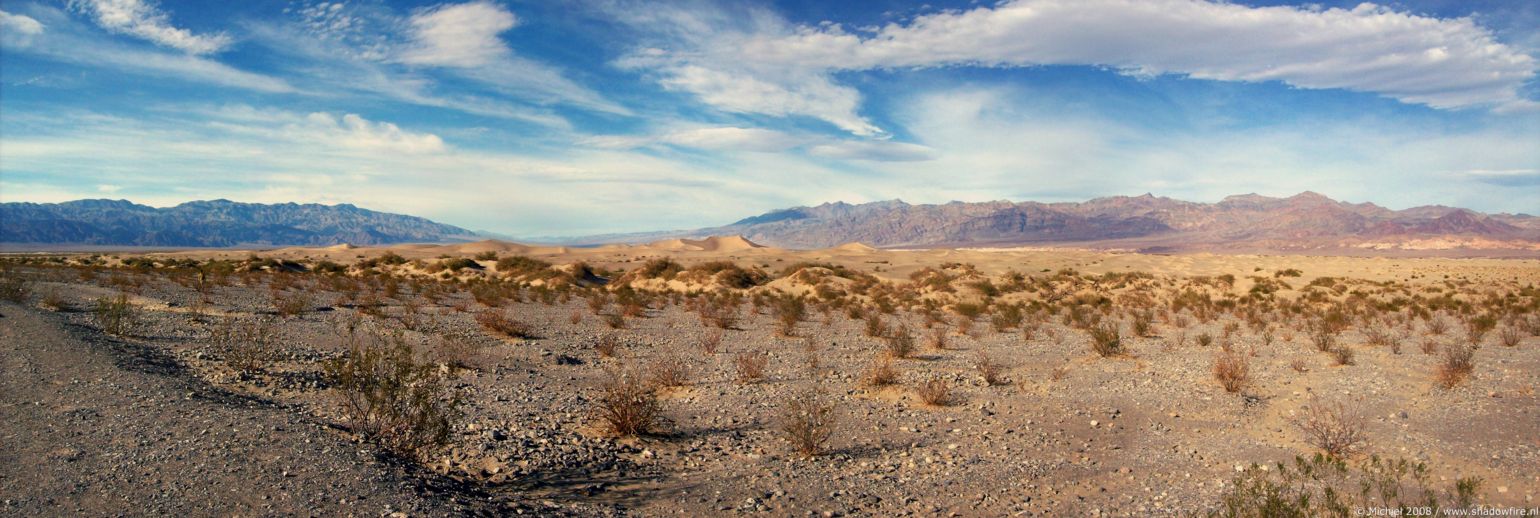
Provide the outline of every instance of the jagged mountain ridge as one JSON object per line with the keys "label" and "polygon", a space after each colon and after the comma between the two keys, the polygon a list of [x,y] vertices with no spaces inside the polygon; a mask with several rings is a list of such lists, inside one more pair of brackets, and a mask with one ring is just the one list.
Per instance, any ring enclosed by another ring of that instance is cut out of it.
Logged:
{"label": "jagged mountain ridge", "polygon": [[242,203],[222,199],[188,202],[173,207],[159,208],[136,204],[126,200],[82,200],[48,204],[17,202],[0,204],[0,243],[197,247],[223,247],[245,245],[297,246],[327,246],[345,243],[357,245],[457,241],[477,238],[474,232],[418,217],[372,211],[347,204],[331,205],[286,203],[276,204]]}
{"label": "jagged mountain ridge", "polygon": [[1344,203],[1310,191],[1282,199],[1254,194],[1230,196],[1216,203],[1189,202],[1150,195],[1097,198],[1084,202],[1043,203],[1001,201],[915,205],[896,200],[859,204],[839,202],[773,211],[724,226],[687,232],[680,235],[740,235],[767,245],[794,248],[825,248],[855,241],[881,247],[998,246],[1068,243],[1126,244],[1134,248],[1181,249],[1267,248],[1283,249],[1399,247],[1415,240],[1422,247],[1528,247],[1540,244],[1540,218],[1523,214],[1489,215],[1454,207],[1430,206],[1393,210],[1370,203]]}

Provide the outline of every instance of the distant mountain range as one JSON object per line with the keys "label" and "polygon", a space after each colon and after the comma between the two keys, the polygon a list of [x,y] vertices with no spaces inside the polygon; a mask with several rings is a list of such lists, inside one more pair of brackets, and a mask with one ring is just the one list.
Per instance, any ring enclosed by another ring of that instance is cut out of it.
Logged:
{"label": "distant mountain range", "polygon": [[[916,205],[897,200],[852,205],[840,202],[778,210],[715,228],[540,240],[548,243],[574,245],[642,242],[738,235],[767,246],[804,249],[827,248],[855,242],[882,248],[1064,246],[1156,252],[1171,251],[1503,251],[1525,255],[1540,254],[1540,218],[1524,214],[1485,214],[1459,208],[1432,205],[1395,211],[1370,203],[1343,203],[1310,191],[1282,199],[1252,194],[1230,196],[1217,203],[1196,203],[1149,195],[1106,197],[1077,203],[993,202]],[[168,208],[155,208],[120,200],[82,200],[56,204],[0,203],[0,243],[186,247],[373,245],[481,240],[489,235],[416,217],[378,212],[347,205],[237,203],[225,200],[195,201]]]}
{"label": "distant mountain range", "polygon": [[226,200],[194,201],[167,208],[156,208],[121,200],[80,200],[54,204],[16,202],[0,204],[0,243],[188,247],[274,246],[326,246],[339,244],[372,245],[417,242],[446,242],[480,239],[474,232],[418,217],[372,211],[348,205],[238,203]]}
{"label": "distant mountain range", "polygon": [[1206,250],[1507,250],[1540,252],[1540,218],[1523,214],[1484,214],[1454,207],[1426,206],[1396,211],[1370,203],[1342,203],[1311,191],[1282,199],[1252,194],[1230,196],[1217,203],[1196,203],[1149,195],[1106,197],[1078,203],[994,202],[915,205],[896,200],[853,205],[841,202],[773,211],[724,226],[687,231],[591,237],[574,242],[635,242],[677,237],[741,235],[759,244],[791,248],[826,248],[852,242],[887,248],[966,247],[999,247],[1070,244],[1095,248],[1153,251]]}

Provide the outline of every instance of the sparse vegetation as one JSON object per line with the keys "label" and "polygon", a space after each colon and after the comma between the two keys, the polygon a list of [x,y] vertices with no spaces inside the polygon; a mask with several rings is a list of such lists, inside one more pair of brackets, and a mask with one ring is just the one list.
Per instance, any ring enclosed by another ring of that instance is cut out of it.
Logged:
{"label": "sparse vegetation", "polygon": [[1317,454],[1309,459],[1296,457],[1292,465],[1279,462],[1274,466],[1253,465],[1235,478],[1220,498],[1219,509],[1210,516],[1231,518],[1298,517],[1328,516],[1345,518],[1363,513],[1367,509],[1384,510],[1394,516],[1442,516],[1445,508],[1470,509],[1476,502],[1483,480],[1473,477],[1457,478],[1448,491],[1438,491],[1430,485],[1432,477],[1427,465],[1403,459],[1389,460],[1374,456],[1352,468],[1343,459]]}
{"label": "sparse vegetation", "polygon": [[764,350],[748,350],[738,352],[734,358],[734,365],[738,381],[745,383],[751,383],[763,379],[769,362],[769,352]]}
{"label": "sparse vegetation", "polygon": [[486,310],[477,315],[476,320],[481,326],[491,332],[501,336],[520,339],[530,339],[535,337],[533,330],[529,325],[515,319],[503,311],[495,310]]}
{"label": "sparse vegetation", "polygon": [[1310,444],[1322,450],[1325,454],[1340,459],[1355,453],[1363,446],[1366,440],[1364,419],[1339,402],[1329,402],[1313,398],[1293,420],[1294,424],[1306,437]]}
{"label": "sparse vegetation", "polygon": [[919,385],[916,389],[916,394],[924,404],[932,406],[947,406],[951,401],[951,396],[950,389],[945,380],[940,377],[931,377]]}
{"label": "sparse vegetation", "polygon": [[1249,362],[1246,356],[1232,351],[1221,351],[1214,356],[1213,374],[1227,392],[1236,393],[1246,387],[1250,380],[1250,371]]}
{"label": "sparse vegetation", "polygon": [[820,454],[836,429],[835,402],[816,389],[811,389],[802,392],[788,399],[783,405],[779,430],[798,453],[811,457]]}
{"label": "sparse vegetation", "polygon": [[96,302],[94,314],[97,323],[104,333],[115,336],[125,336],[131,333],[137,324],[138,318],[136,307],[129,301],[127,294],[120,293],[115,296],[99,298]]}
{"label": "sparse vegetation", "polygon": [[1447,344],[1443,346],[1435,377],[1443,388],[1453,388],[1467,379],[1474,370],[1474,356],[1475,348],[1459,344]]}
{"label": "sparse vegetation", "polygon": [[344,415],[353,431],[391,450],[407,455],[420,457],[448,444],[454,424],[460,416],[461,395],[449,385],[446,378],[435,365],[416,362],[411,346],[401,337],[355,336],[347,352],[339,358],[326,362],[324,372],[332,380],[341,401]]}
{"label": "sparse vegetation", "polygon": [[593,412],[608,432],[622,436],[634,436],[656,431],[666,422],[662,414],[662,405],[653,388],[639,372],[612,369],[600,384],[594,396]]}
{"label": "sparse vegetation", "polygon": [[1103,357],[1111,357],[1123,354],[1123,346],[1118,326],[1114,323],[1107,323],[1095,326],[1088,330],[1093,351]]}

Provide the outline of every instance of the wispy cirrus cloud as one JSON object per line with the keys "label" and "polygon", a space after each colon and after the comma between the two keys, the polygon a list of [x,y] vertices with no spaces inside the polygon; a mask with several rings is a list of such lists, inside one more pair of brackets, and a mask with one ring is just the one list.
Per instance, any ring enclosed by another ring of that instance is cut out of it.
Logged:
{"label": "wispy cirrus cloud", "polygon": [[860,113],[860,92],[835,80],[836,72],[957,66],[1026,67],[1049,65],[1085,65],[1107,67],[1133,76],[1173,75],[1210,80],[1251,82],[1276,81],[1307,89],[1340,89],[1377,94],[1404,102],[1442,109],[1488,107],[1504,110],[1531,109],[1537,104],[1519,93],[1524,84],[1535,76],[1536,59],[1496,40],[1493,33],[1467,18],[1439,19],[1364,3],[1351,9],[1280,6],[1256,7],[1202,0],[1017,0],[986,7],[929,14],[881,27],[850,31],[838,24],[796,25],[761,10],[738,16],[707,12],[699,7],[643,9],[631,4],[614,4],[610,13],[654,38],[617,64],[653,73],[664,87],[689,93],[724,111],[816,117],[857,135],[877,135],[881,131]]}
{"label": "wispy cirrus cloud", "polygon": [[163,46],[195,54],[208,54],[222,50],[232,43],[232,38],[225,33],[199,34],[173,25],[168,14],[162,11],[150,0],[69,0],[69,6],[74,10],[87,14],[102,28],[112,32],[129,35]]}

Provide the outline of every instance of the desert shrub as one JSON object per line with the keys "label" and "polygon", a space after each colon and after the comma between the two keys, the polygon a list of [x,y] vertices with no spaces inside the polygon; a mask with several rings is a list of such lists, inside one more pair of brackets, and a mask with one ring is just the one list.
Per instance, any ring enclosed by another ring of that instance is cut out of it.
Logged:
{"label": "desert shrub", "polygon": [[642,374],[628,370],[624,371],[610,371],[608,376],[600,383],[593,401],[593,413],[603,424],[608,432],[622,436],[632,436],[654,432],[667,422],[662,415],[662,405],[655,391]]}
{"label": "desert shrub", "polygon": [[1245,355],[1230,351],[1224,351],[1215,355],[1213,374],[1227,392],[1235,393],[1243,389],[1249,382],[1249,361]]}
{"label": "desert shrub", "polygon": [[797,394],[783,404],[779,429],[782,434],[800,454],[811,457],[820,454],[835,431],[837,419],[835,412],[836,404],[834,400],[813,389]]}
{"label": "desert shrub", "polygon": [[897,382],[899,374],[890,355],[884,354],[878,354],[873,357],[863,377],[863,381],[870,386],[879,387],[891,385]]}
{"label": "desert shrub", "polygon": [[945,406],[950,403],[951,396],[949,388],[946,382],[940,376],[932,377],[921,383],[916,389],[916,393],[923,403],[934,406]]}
{"label": "desert shrub", "polygon": [[1337,332],[1336,327],[1323,320],[1311,324],[1308,331],[1310,336],[1311,341],[1318,351],[1325,352],[1332,352],[1336,347]]}
{"label": "desert shrub", "polygon": [[1343,458],[1357,451],[1367,439],[1364,431],[1365,425],[1363,418],[1348,409],[1340,402],[1327,402],[1313,398],[1304,407],[1300,414],[1293,419],[1294,425],[1304,434],[1310,443],[1332,457]]}
{"label": "desert shrub", "polygon": [[4,300],[15,303],[25,303],[30,294],[30,291],[26,281],[15,275],[14,271],[0,272],[0,300]]}
{"label": "desert shrub", "polygon": [[1452,388],[1458,385],[1471,375],[1474,369],[1474,348],[1458,344],[1447,344],[1443,348],[1435,376],[1439,383],[1446,388]]}
{"label": "desert shrub", "polygon": [[670,388],[683,386],[689,384],[689,367],[683,359],[672,353],[660,355],[653,360],[648,367],[649,381],[654,388]]}
{"label": "desert shrub", "polygon": [[864,332],[867,337],[882,337],[888,334],[888,329],[886,325],[879,314],[874,312],[866,316],[864,323]]}
{"label": "desert shrub", "polygon": [[990,317],[991,327],[997,332],[1003,332],[1021,326],[1025,318],[1024,310],[1018,305],[1002,305],[997,307],[995,311]]}
{"label": "desert shrub", "polygon": [[446,335],[439,335],[431,346],[424,359],[435,364],[458,369],[480,370],[483,366],[483,352],[476,347],[472,342],[456,336]]}
{"label": "desert shrub", "polygon": [[1345,518],[1361,514],[1367,509],[1390,512],[1389,516],[1444,516],[1446,507],[1470,509],[1480,492],[1481,479],[1473,477],[1457,478],[1449,491],[1441,492],[1430,486],[1431,475],[1425,464],[1402,459],[1390,460],[1374,456],[1351,469],[1344,460],[1316,453],[1310,460],[1297,456],[1292,466],[1281,462],[1271,467],[1253,465],[1237,476],[1220,497],[1219,507],[1210,516],[1229,518],[1300,517],[1327,516]]}
{"label": "desert shrub", "polygon": [[473,256],[474,259],[478,261],[498,261],[498,256],[497,252],[493,251],[483,251],[485,252],[478,253]]}
{"label": "desert shrub", "polygon": [[776,297],[772,307],[779,324],[778,332],[785,337],[795,336],[797,324],[805,318],[806,312],[806,304],[800,297],[788,296]]}
{"label": "desert shrub", "polygon": [[1419,342],[1419,348],[1424,354],[1431,355],[1436,353],[1439,351],[1440,347],[1439,341],[1433,338],[1429,337]]}
{"label": "desert shrub", "polygon": [[709,329],[701,340],[701,349],[708,354],[716,354],[720,347],[723,337],[723,332],[719,329]]}
{"label": "desert shrub", "polygon": [[524,256],[511,256],[498,259],[496,263],[496,270],[501,273],[506,273],[514,275],[525,275],[545,272],[549,270],[551,264],[547,262],[534,259]]}
{"label": "desert shrub", "polygon": [[619,313],[607,313],[602,316],[602,320],[609,329],[624,329],[626,325],[625,317]]}
{"label": "desert shrub", "polygon": [[737,304],[727,297],[710,297],[700,302],[697,308],[698,313],[705,324],[718,329],[729,330],[736,326],[739,318],[739,308]]}
{"label": "desert shrub", "polygon": [[1515,326],[1505,326],[1499,333],[1499,342],[1503,345],[1509,347],[1514,347],[1518,345],[1522,339],[1522,335],[1519,329]]}
{"label": "desert shrub", "polygon": [[445,374],[432,363],[416,361],[411,346],[399,336],[385,338],[370,336],[361,339],[356,336],[343,356],[327,361],[323,367],[341,399],[343,412],[352,430],[390,450],[407,455],[421,456],[449,444],[454,423],[460,416],[461,395],[451,387]]}
{"label": "desert shrub", "polygon": [[1089,328],[1088,332],[1093,350],[1102,357],[1110,357],[1119,355],[1123,353],[1123,347],[1117,323],[1106,323]]}
{"label": "desert shrub", "polygon": [[1142,312],[1135,312],[1132,321],[1132,327],[1135,335],[1141,337],[1149,337],[1153,336],[1153,321],[1154,319],[1153,312],[1147,311]]}
{"label": "desert shrub", "polygon": [[1299,277],[1302,275],[1302,271],[1294,268],[1287,268],[1289,269],[1278,270],[1274,272],[1274,277],[1280,278],[1285,277]]}
{"label": "desert shrub", "polygon": [[1303,360],[1295,359],[1290,363],[1290,367],[1297,372],[1303,373],[1309,371],[1309,367],[1307,363]]}
{"label": "desert shrub", "polygon": [[745,383],[755,382],[763,378],[769,362],[769,352],[765,350],[748,350],[738,352],[734,359],[734,365],[738,381]]}
{"label": "desert shrub", "polygon": [[1329,352],[1336,364],[1344,366],[1355,364],[1355,351],[1347,345],[1343,344],[1334,346]]}
{"label": "desert shrub", "polygon": [[1485,335],[1490,331],[1495,328],[1497,322],[1494,316],[1487,314],[1467,318],[1464,322],[1466,330],[1468,343],[1474,347],[1479,347]]}
{"label": "desert shrub", "polygon": [[1426,327],[1428,333],[1436,336],[1440,336],[1447,332],[1448,324],[1445,320],[1435,315],[1427,320]]}
{"label": "desert shrub", "polygon": [[1005,384],[1006,381],[1003,376],[1004,372],[1003,366],[997,362],[981,349],[977,354],[974,360],[974,368],[979,374],[986,384],[992,386]]}
{"label": "desert shrub", "polygon": [[608,334],[600,336],[595,343],[594,348],[601,358],[609,358],[614,357],[619,345],[619,340],[615,335]]}
{"label": "desert shrub", "polygon": [[1205,347],[1212,345],[1213,341],[1213,337],[1208,333],[1201,333],[1196,337],[1196,341],[1200,346]]}
{"label": "desert shrub", "polygon": [[232,369],[243,374],[255,373],[266,369],[273,359],[273,339],[275,334],[272,321],[264,319],[241,321],[233,317],[226,317],[215,326],[212,335],[213,344],[220,349],[225,364]]}
{"label": "desert shrub", "polygon": [[884,339],[886,350],[889,356],[895,359],[905,359],[911,357],[915,351],[914,338],[907,328],[900,326]]}
{"label": "desert shrub", "polygon": [[930,349],[937,351],[942,351],[948,349],[948,342],[946,329],[938,327],[933,330],[927,341],[927,344]]}
{"label": "desert shrub", "polygon": [[129,300],[127,294],[121,293],[113,297],[102,297],[97,300],[93,313],[97,323],[105,333],[115,336],[124,336],[132,332],[137,323],[138,318],[137,311]]}
{"label": "desert shrub", "polygon": [[973,318],[962,315],[958,315],[954,319],[955,326],[958,334],[964,336],[971,336],[973,327],[975,321]]}
{"label": "desert shrub", "polygon": [[457,273],[463,270],[483,270],[482,266],[474,260],[469,258],[459,257],[461,258],[454,258],[444,259],[433,265],[427,270],[431,273],[444,270],[446,270]]}
{"label": "desert shrub", "polygon": [[292,317],[313,309],[313,299],[308,291],[298,290],[291,293],[276,289],[270,293],[270,303],[275,314],[285,317]]}
{"label": "desert shrub", "polygon": [[43,293],[38,305],[47,310],[57,312],[69,309],[69,304],[56,289],[51,289]]}
{"label": "desert shrub", "polygon": [[526,339],[535,338],[533,330],[529,325],[513,318],[504,312],[495,310],[488,310],[477,314],[476,321],[486,329],[496,334],[513,338]]}

